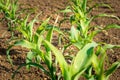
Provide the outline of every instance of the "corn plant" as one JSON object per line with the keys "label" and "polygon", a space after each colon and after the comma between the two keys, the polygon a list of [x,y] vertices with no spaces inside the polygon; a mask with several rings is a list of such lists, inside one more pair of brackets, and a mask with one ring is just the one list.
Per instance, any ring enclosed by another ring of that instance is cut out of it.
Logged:
{"label": "corn plant", "polygon": [[[96,18],[101,17],[110,17],[115,18],[119,20],[120,20],[119,18],[113,15],[109,15],[104,13],[100,14],[90,17],[89,18],[89,13],[91,12],[94,7],[99,7],[100,5],[98,4],[93,6],[93,7],[87,8],[87,0],[71,0],[71,5],[61,12],[69,12],[73,13],[70,18],[71,25],[72,25],[69,38],[71,43],[66,46],[65,46],[63,50],[67,48],[68,47],[70,46],[68,45],[73,45],[77,47],[79,50],[83,50],[85,46],[93,42],[96,42],[93,40],[96,35],[97,34],[105,30],[113,28],[117,28],[120,29],[120,26],[116,24],[109,24],[103,28],[104,27],[98,26],[92,26],[90,25],[91,21],[92,21]],[[97,49],[96,53],[94,50],[93,53],[92,62],[91,66],[88,67],[87,71],[84,71],[88,74],[85,75],[88,80],[107,80],[110,75],[114,70],[120,66],[120,62],[113,63],[112,67],[110,68],[106,71],[104,69],[104,63],[106,59],[105,60],[106,56],[107,58],[106,51],[109,47],[110,49],[113,48],[117,47],[118,49],[120,46],[118,45],[114,45],[106,44],[102,42],[97,42],[99,43],[95,43],[100,46],[98,47],[97,45]],[[111,7],[106,4],[102,4],[102,6],[105,6],[110,8]],[[96,74],[92,74],[93,69],[94,67],[95,73]],[[99,58],[97,57],[102,56]],[[93,30],[94,29],[96,30]],[[103,45],[105,46],[102,46]],[[101,51],[103,52],[100,52]]]}
{"label": "corn plant", "polygon": [[13,28],[11,27],[14,27],[17,21],[18,17],[17,10],[18,12],[18,3],[17,5],[18,0],[0,0],[0,9],[3,14],[4,14],[4,18],[2,19],[5,19],[7,22],[9,30],[11,30],[12,32]]}
{"label": "corn plant", "polygon": [[106,44],[102,44],[104,45],[99,45],[93,57],[92,62],[93,69],[95,70],[95,74],[91,74],[93,73],[92,72],[89,68],[88,71],[91,73],[88,73],[93,75],[89,75],[89,77],[87,74],[86,78],[89,80],[89,79],[92,80],[90,79],[103,80],[108,80],[110,75],[120,66],[120,61],[115,62],[109,67],[107,68],[109,69],[105,69],[105,60],[107,59],[104,59],[108,57],[107,56],[106,51],[107,49],[120,48],[120,45],[116,45]]}
{"label": "corn plant", "polygon": [[[120,66],[120,62],[116,62],[112,64],[112,65],[109,69],[105,70],[104,69],[104,61],[106,56],[105,52],[106,53],[105,49],[109,48],[113,48],[118,47],[120,48],[120,45],[118,46],[107,44],[107,45],[101,47],[98,46],[101,46],[95,42],[93,42],[89,43],[82,48],[73,59],[71,63],[72,64],[68,64],[66,60],[65,62],[65,57],[64,57],[62,52],[57,49],[57,48],[47,41],[44,41],[50,48],[53,52],[56,57],[57,61],[58,60],[60,66],[60,70],[61,69],[64,80],[78,80],[83,73],[85,78],[86,77],[87,80],[107,80],[111,74],[115,70]],[[93,74],[92,69],[93,68],[94,68],[96,73],[97,74]],[[95,52],[95,47],[99,47],[99,48],[100,49]],[[100,56],[102,57],[98,58],[98,54],[102,55]],[[102,49],[102,53],[101,51]]]}
{"label": "corn plant", "polygon": [[[80,44],[82,45],[81,47],[85,45],[88,41],[88,43],[92,41],[93,41],[94,36],[100,32],[102,32],[104,29],[105,28],[101,28],[103,27],[96,25],[98,26],[91,26],[90,24],[95,18],[102,17],[112,17],[117,19],[120,20],[119,18],[113,15],[110,15],[103,13],[90,17],[89,16],[89,15],[93,8],[98,7],[102,5],[103,6],[111,8],[110,7],[110,6],[106,4],[95,4],[94,6],[87,8],[87,0],[69,0],[72,2],[71,5],[61,12],[67,13],[70,12],[74,13],[70,16],[70,22],[72,25],[71,31],[70,32],[71,36],[70,37],[70,41],[76,45],[76,44]],[[107,29],[109,28],[107,27],[115,28],[119,28],[119,26],[115,24],[111,24],[107,25],[105,29]],[[81,41],[80,43],[78,42]],[[96,30],[93,30],[94,29]]]}
{"label": "corn plant", "polygon": [[56,57],[57,61],[58,60],[60,66],[60,70],[61,69],[64,80],[78,80],[81,74],[83,74],[84,71],[90,66],[92,62],[93,52],[94,48],[98,45],[94,42],[87,44],[89,45],[84,46],[84,48],[82,50],[78,51],[77,56],[76,54],[76,58],[75,56],[74,58],[71,63],[72,64],[68,64],[65,60],[65,57],[64,57],[62,52],[60,51],[55,47],[47,41],[44,41],[50,48],[53,52]]}
{"label": "corn plant", "polygon": [[[23,66],[27,66],[27,68],[30,68],[30,66],[34,66],[39,68],[49,76],[50,76],[52,80],[55,80],[56,78],[56,71],[53,65],[51,52],[49,48],[50,47],[46,47],[48,46],[44,44],[43,41],[44,39],[50,42],[51,43],[53,31],[56,31],[60,33],[61,35],[62,33],[59,29],[54,26],[50,25],[48,25],[49,18],[42,23],[34,33],[33,31],[33,27],[35,22],[37,21],[36,18],[30,22],[28,24],[28,18],[29,16],[26,17],[26,18],[19,22],[22,24],[20,25],[15,29],[22,33],[23,38],[19,40],[15,41],[15,43],[9,47],[7,52],[8,58],[11,64],[12,64],[12,60],[10,58],[9,52],[12,47],[15,46],[20,46],[28,48],[30,51],[27,53],[26,64],[21,65],[18,69],[19,69]],[[49,70],[45,69],[43,65],[41,63],[42,60],[47,66]],[[45,51],[40,48],[43,48],[43,44],[45,47],[44,46],[45,50]],[[13,76],[14,78],[14,75]]]}

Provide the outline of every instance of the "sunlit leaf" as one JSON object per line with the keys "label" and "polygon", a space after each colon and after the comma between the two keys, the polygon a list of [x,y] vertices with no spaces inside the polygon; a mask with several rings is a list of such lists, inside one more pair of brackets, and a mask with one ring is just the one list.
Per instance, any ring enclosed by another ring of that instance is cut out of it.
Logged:
{"label": "sunlit leaf", "polygon": [[110,5],[102,3],[98,3],[100,4],[96,4],[91,7],[87,10],[87,13],[90,13],[94,8],[101,7],[106,7],[112,10],[113,10]]}
{"label": "sunlit leaf", "polygon": [[73,65],[72,63],[72,71],[73,69],[72,73],[75,75],[73,77],[78,79],[80,77],[76,75],[79,75],[77,74],[81,75],[86,68],[90,65],[92,64],[92,60],[93,52],[94,48],[98,45],[94,42],[90,43],[88,43],[85,47],[78,52],[73,62],[72,61]]}
{"label": "sunlit leaf", "polygon": [[117,62],[113,63],[111,67],[106,71],[105,70],[105,75],[108,79],[110,75],[119,67],[120,67],[120,62]]}
{"label": "sunlit leaf", "polygon": [[111,49],[116,48],[120,48],[120,45],[115,45],[109,44],[105,44],[103,48],[106,49]]}
{"label": "sunlit leaf", "polygon": [[117,16],[113,15],[106,14],[102,13],[104,14],[99,14],[92,17],[90,19],[89,23],[93,20],[99,17],[107,17],[114,18],[118,20],[120,20]]}
{"label": "sunlit leaf", "polygon": [[39,34],[45,30],[46,29],[46,25],[47,25],[50,18],[48,18],[44,21],[43,22],[38,28],[36,32]]}
{"label": "sunlit leaf", "polygon": [[74,42],[78,41],[80,34],[79,36],[79,31],[73,26],[72,25],[71,30],[70,34],[71,32],[71,37],[70,38],[72,42]]}
{"label": "sunlit leaf", "polygon": [[36,45],[35,44],[30,42],[26,40],[19,40],[21,41],[16,41],[14,44],[14,46],[20,46],[25,47],[29,49],[36,49]]}
{"label": "sunlit leaf", "polygon": [[120,25],[114,24],[110,24],[108,25],[104,28],[105,30],[108,29],[115,28],[120,29]]}
{"label": "sunlit leaf", "polygon": [[68,73],[69,68],[67,63],[66,62],[64,57],[60,51],[50,43],[49,42],[45,40],[46,41],[44,41],[47,45],[52,51],[56,57],[57,61],[58,60],[60,67],[61,71],[62,69],[62,73],[63,75],[65,80],[67,80],[68,77],[69,79],[69,71]]}

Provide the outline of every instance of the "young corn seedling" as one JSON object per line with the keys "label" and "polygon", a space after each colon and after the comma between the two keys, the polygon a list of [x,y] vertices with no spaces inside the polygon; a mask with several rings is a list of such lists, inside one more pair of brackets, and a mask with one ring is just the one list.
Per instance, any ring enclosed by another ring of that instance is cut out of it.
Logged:
{"label": "young corn seedling", "polygon": [[92,74],[92,72],[89,68],[87,73],[90,72],[89,74],[91,75],[87,75],[86,78],[89,80],[93,79],[96,80],[108,80],[110,75],[119,67],[120,67],[120,61],[114,62],[111,66],[106,69],[105,68],[105,63],[106,59],[104,59],[108,57],[107,56],[106,52],[108,49],[119,48],[120,48],[120,45],[116,45],[106,44],[101,45],[101,43],[97,48],[97,49],[92,59],[92,65],[93,67],[91,69],[93,68],[95,72],[95,74]]}
{"label": "young corn seedling", "polygon": [[[97,4],[92,7],[88,8],[87,7],[87,0],[71,0],[71,4],[67,9],[62,11],[63,12],[69,12],[73,13],[70,18],[70,21],[72,25],[69,38],[71,43],[66,46],[65,46],[63,50],[67,48],[68,47],[70,46],[68,45],[73,45],[77,47],[80,50],[84,49],[84,47],[90,43],[95,42],[93,39],[96,35],[97,34],[105,30],[113,28],[117,28],[120,29],[120,26],[116,24],[109,24],[103,28],[104,27],[98,26],[91,26],[91,20],[92,22],[95,18],[102,17],[110,17],[115,18],[119,20],[120,20],[119,18],[113,15],[101,14],[99,14],[91,17],[90,18],[88,14],[91,12],[94,7],[97,7],[102,6],[99,4]],[[92,57],[92,65],[87,67],[89,68],[84,72],[87,72],[87,74],[85,75],[88,80],[107,80],[108,78],[114,70],[120,66],[120,62],[117,62],[113,63],[112,67],[110,68],[106,71],[104,70],[104,66],[105,58],[107,57],[106,52],[107,49],[109,48],[109,49],[114,48],[119,48],[120,46],[120,45],[114,45],[106,44],[102,42],[98,43],[95,43],[99,46],[95,47],[98,49],[96,50],[97,49],[93,49],[97,51],[93,51],[93,56],[95,57]],[[111,7],[106,4],[102,4],[103,7],[104,6],[109,7],[109,8]],[[94,69],[96,73],[94,74],[92,74],[93,69]],[[103,52],[98,53],[99,50],[102,50]],[[98,57],[101,56],[100,59],[100,61]],[[94,29],[96,30],[93,30]],[[103,45],[105,46],[102,46]],[[107,45],[107,48],[106,47]]]}
{"label": "young corn seedling", "polygon": [[[83,47],[86,44],[92,41],[93,41],[94,36],[100,32],[101,32],[106,29],[111,28],[119,28],[119,26],[115,24],[110,24],[105,27],[107,28],[103,28],[100,26],[91,26],[91,22],[96,18],[101,17],[112,17],[117,19],[120,20],[119,18],[113,15],[101,14],[96,15],[91,17],[89,17],[89,13],[91,12],[93,8],[98,7],[102,5],[102,6],[109,7],[109,8],[111,7],[106,4],[97,4],[92,7],[88,8],[87,7],[87,0],[69,0],[71,1],[71,5],[68,7],[66,8],[68,9],[61,11],[64,12],[69,12],[73,13],[70,17],[70,22],[72,26],[71,28],[70,35],[71,33],[70,39],[71,43],[72,43],[77,46],[77,45],[81,45],[81,47],[78,47],[79,49]],[[94,29],[96,30],[93,30]]]}
{"label": "young corn seedling", "polygon": [[[60,51],[54,46],[49,42],[46,40],[44,40],[44,41],[49,48],[51,49],[57,60],[59,64],[60,68],[62,72],[63,79],[66,80],[78,80],[80,77],[81,76],[85,77],[87,80],[108,80],[109,76],[120,66],[120,62],[118,61],[112,64],[111,67],[106,70],[104,68],[105,61],[107,56],[106,51],[108,49],[116,48],[120,48],[120,45],[114,45],[108,44],[102,43],[104,44],[97,43],[94,41],[88,43],[79,50],[77,54],[76,52],[76,56],[74,56],[71,62],[71,63],[68,64],[65,57],[63,55],[63,51]],[[77,45],[77,47],[81,47],[81,45]],[[94,69],[95,73],[93,71]]]}
{"label": "young corn seedling", "polygon": [[[54,31],[56,31],[60,33],[61,35],[62,33],[63,32],[59,31],[59,29],[53,26],[48,25],[49,18],[42,23],[34,33],[33,32],[33,25],[36,20],[36,19],[33,20],[27,24],[28,19],[28,15],[21,23],[22,24],[18,26],[17,29],[18,31],[22,33],[23,37],[22,39],[18,40],[11,46],[9,48],[7,52],[8,58],[12,64],[12,62],[10,58],[9,52],[12,46],[20,46],[28,48],[30,51],[27,53],[26,64],[21,65],[18,69],[19,69],[23,66],[27,66],[27,68],[30,68],[30,66],[34,66],[39,68],[49,76],[51,76],[49,77],[53,80],[56,80],[56,71],[53,65],[51,52],[48,46],[43,43],[43,41],[44,39],[51,43],[53,32]],[[48,70],[45,68],[44,67],[41,63],[42,60],[47,66],[48,68]],[[45,50],[42,50],[43,47]],[[44,44],[44,47],[43,46]],[[14,78],[14,75],[13,76]]]}
{"label": "young corn seedling", "polygon": [[16,25],[18,17],[17,11],[18,9],[18,3],[17,5],[18,0],[0,0],[0,9],[3,14],[4,14],[4,18],[2,19],[5,19],[7,22],[8,27],[10,31],[14,30],[14,28]]}
{"label": "young corn seedling", "polygon": [[84,48],[79,51],[78,52],[72,61],[71,64],[68,64],[66,60],[65,61],[65,57],[64,57],[62,52],[60,51],[50,43],[46,40],[43,42],[45,42],[47,46],[51,49],[56,57],[57,60],[60,66],[61,72],[62,70],[62,75],[64,80],[78,80],[79,78],[84,72],[92,63],[92,60],[94,48],[98,45],[94,42],[92,42],[83,47]]}

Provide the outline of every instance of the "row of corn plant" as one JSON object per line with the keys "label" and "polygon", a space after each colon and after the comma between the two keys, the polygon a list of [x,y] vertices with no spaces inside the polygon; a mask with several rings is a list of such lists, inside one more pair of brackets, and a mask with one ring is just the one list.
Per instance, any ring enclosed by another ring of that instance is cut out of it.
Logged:
{"label": "row of corn plant", "polygon": [[[80,77],[81,76],[85,77],[88,80],[107,80],[112,73],[113,72],[120,66],[120,62],[119,61],[112,64],[109,68],[105,70],[104,67],[105,61],[107,56],[106,51],[109,49],[116,48],[120,48],[120,45],[117,45],[107,44],[103,42],[95,42],[93,38],[99,33],[105,30],[112,28],[120,28],[120,26],[116,24],[110,24],[106,26],[103,28],[100,26],[91,26],[90,24],[95,18],[100,17],[112,17],[118,19],[116,16],[104,14],[99,14],[91,17],[87,17],[90,15],[88,15],[92,10],[95,7],[101,6],[99,5],[94,5],[94,7],[88,8],[87,7],[87,0],[71,0],[71,4],[67,9],[62,11],[63,12],[68,12],[72,13],[69,20],[70,20],[72,26],[70,31],[69,32],[69,44],[65,45],[61,51],[56,48],[52,43],[52,40],[53,32],[56,31],[64,36],[65,36],[60,30],[53,25],[50,25],[48,24],[49,18],[42,23],[41,24],[35,32],[33,32],[33,30],[34,22],[37,21],[36,18],[30,22],[28,23],[28,16],[24,19],[20,21],[20,24],[16,29],[23,34],[23,38],[19,39],[20,40],[15,41],[15,43],[9,47],[7,52],[8,58],[12,64],[9,53],[10,49],[14,46],[20,46],[25,47],[29,49],[29,51],[27,54],[26,63],[17,68],[18,71],[22,66],[26,66],[27,68],[31,68],[29,67],[34,66],[40,68],[43,72],[49,76],[50,76],[51,80],[58,80],[60,76],[57,75],[58,69],[58,64],[60,68],[62,77],[65,80],[78,80]],[[66,60],[66,57],[63,55],[65,50],[71,45],[76,47],[77,49],[78,47],[78,52],[76,53],[73,52],[74,56],[72,58],[71,63],[68,64]],[[43,66],[42,62],[44,62],[45,65],[47,65],[47,69]],[[108,7],[110,7],[108,5],[104,4],[102,5]],[[53,58],[52,53],[55,55],[55,59]],[[57,20],[58,19],[56,19],[55,24]],[[58,63],[57,65],[56,62],[58,62]]]}

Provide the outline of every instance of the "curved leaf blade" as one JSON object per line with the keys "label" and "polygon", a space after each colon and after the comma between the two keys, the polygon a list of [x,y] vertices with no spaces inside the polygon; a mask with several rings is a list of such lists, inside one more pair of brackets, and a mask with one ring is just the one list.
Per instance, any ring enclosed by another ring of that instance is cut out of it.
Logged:
{"label": "curved leaf blade", "polygon": [[120,61],[118,62],[113,63],[111,67],[106,71],[105,70],[105,74],[106,78],[110,78],[109,77],[119,66],[120,68]]}
{"label": "curved leaf blade", "polygon": [[23,67],[28,65],[32,65],[31,66],[40,68],[42,71],[48,75],[50,75],[50,74],[42,65],[34,63],[26,63],[28,64],[25,63],[21,65],[20,65],[14,73],[13,72],[12,78],[12,80],[15,76],[18,70]]}
{"label": "curved leaf blade", "polygon": [[70,75],[69,74],[68,69],[69,71],[69,67],[66,61],[65,60],[65,59],[61,52],[49,42],[45,40],[46,41],[44,41],[46,45],[50,48],[56,57],[57,61],[58,60],[60,67],[61,70],[65,80],[69,80]]}
{"label": "curved leaf blade", "polygon": [[108,25],[104,28],[105,30],[109,29],[114,28],[120,29],[120,25],[114,24],[110,24]]}
{"label": "curved leaf blade", "polygon": [[75,75],[72,77],[76,77],[77,79],[80,77],[76,75],[80,74],[78,75],[82,74],[82,72],[92,63],[91,59],[92,60],[93,51],[94,49],[97,45],[97,43],[93,42],[92,43],[88,43],[85,47],[78,52],[73,62],[71,63],[73,63],[72,66],[72,72],[71,73]]}
{"label": "curved leaf blade", "polygon": [[30,42],[26,40],[18,40],[20,41],[16,41],[14,44],[14,46],[20,46],[25,47],[29,49],[36,49],[36,44]]}

